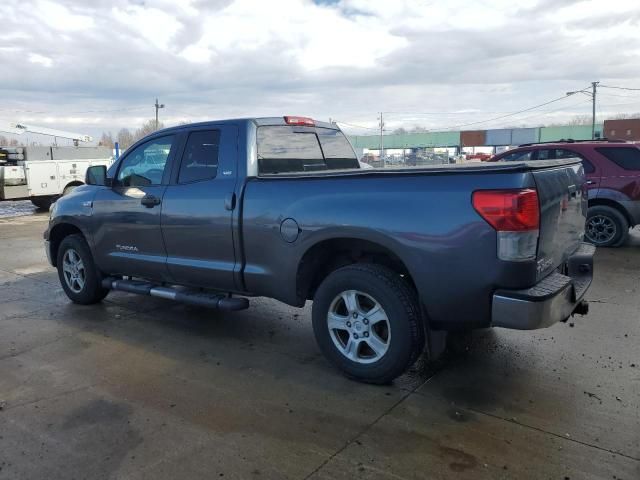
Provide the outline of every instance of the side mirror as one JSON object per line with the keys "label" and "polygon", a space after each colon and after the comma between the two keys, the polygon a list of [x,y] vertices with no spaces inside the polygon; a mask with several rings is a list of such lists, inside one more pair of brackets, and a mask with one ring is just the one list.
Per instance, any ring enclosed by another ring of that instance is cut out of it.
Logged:
{"label": "side mirror", "polygon": [[107,170],[106,166],[102,165],[95,165],[89,167],[86,172],[85,179],[85,184],[89,185],[104,186],[108,186],[110,179],[107,178]]}

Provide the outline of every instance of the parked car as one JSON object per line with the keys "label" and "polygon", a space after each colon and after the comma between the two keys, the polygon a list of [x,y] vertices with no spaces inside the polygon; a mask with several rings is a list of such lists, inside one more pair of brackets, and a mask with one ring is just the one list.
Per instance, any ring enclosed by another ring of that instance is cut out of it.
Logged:
{"label": "parked car", "polygon": [[582,160],[587,179],[588,191],[588,208],[587,223],[585,235],[587,240],[597,246],[620,246],[626,241],[630,228],[640,224],[640,150],[639,145],[622,141],[569,141],[521,145],[517,148],[502,153],[492,157],[491,161],[519,161],[557,159],[576,157]]}
{"label": "parked car", "polygon": [[[541,328],[587,310],[583,297],[591,282],[594,247],[582,243],[586,211],[583,168],[578,159],[386,169],[362,169],[347,139],[335,125],[297,116],[208,122],[160,130],[134,144],[111,168],[90,167],[86,183],[54,204],[45,236],[47,258],[57,268],[62,287],[71,301],[85,305],[98,302],[114,289],[227,310],[247,309],[250,296],[266,296],[300,308],[313,299],[312,324],[321,351],[351,378],[382,384],[403,373],[416,359],[429,339],[429,354],[432,359],[447,333],[494,326],[518,329]],[[154,163],[143,161],[153,155]]]}

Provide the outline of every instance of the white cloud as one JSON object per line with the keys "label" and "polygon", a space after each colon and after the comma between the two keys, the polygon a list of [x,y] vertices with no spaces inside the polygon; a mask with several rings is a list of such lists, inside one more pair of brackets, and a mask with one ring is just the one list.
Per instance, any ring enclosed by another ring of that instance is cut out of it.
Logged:
{"label": "white cloud", "polygon": [[[4,0],[0,15],[0,63],[11,66],[0,75],[1,119],[16,120],[17,112],[35,112],[32,120],[86,124],[88,129],[128,127],[153,114],[152,102],[157,95],[167,106],[160,114],[168,121],[260,115],[303,114],[374,127],[379,110],[388,111],[388,126],[421,124],[434,129],[480,120],[540,103],[599,80],[606,84],[640,87],[640,11],[635,0],[618,0],[615,11],[602,9],[600,1],[552,0],[419,1],[415,0],[343,0],[336,2],[314,2],[310,0],[145,0],[46,0],[35,4],[21,0]],[[572,98],[539,112],[532,112],[508,119],[509,125],[520,122],[545,123],[588,112],[589,105]],[[640,96],[629,93],[627,98],[609,97],[603,88],[599,112],[640,112]],[[506,121],[483,124],[478,127],[505,127]]]}
{"label": "white cloud", "polygon": [[53,61],[52,59],[42,55],[36,53],[33,53],[29,54],[28,59],[31,63],[38,64],[48,68],[52,66],[53,65]]}
{"label": "white cloud", "polygon": [[66,7],[52,1],[43,1],[37,2],[36,6],[31,6],[32,12],[46,25],[60,31],[76,31],[89,29],[94,26],[94,21],[90,16],[74,14]]}

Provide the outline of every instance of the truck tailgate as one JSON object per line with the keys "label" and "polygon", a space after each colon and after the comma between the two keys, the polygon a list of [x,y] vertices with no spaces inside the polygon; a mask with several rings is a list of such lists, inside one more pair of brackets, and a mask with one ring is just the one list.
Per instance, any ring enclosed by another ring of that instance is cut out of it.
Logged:
{"label": "truck tailgate", "polygon": [[584,188],[585,178],[582,164],[578,162],[557,167],[532,171],[537,188],[540,206],[540,228],[537,258],[537,280],[541,279],[559,266],[563,265],[567,259],[579,246],[583,238],[587,209],[586,191]]}

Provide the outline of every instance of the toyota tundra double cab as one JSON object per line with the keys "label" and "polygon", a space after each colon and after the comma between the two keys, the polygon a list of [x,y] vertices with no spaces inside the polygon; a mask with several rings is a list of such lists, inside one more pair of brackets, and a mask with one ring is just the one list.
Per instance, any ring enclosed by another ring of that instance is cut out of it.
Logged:
{"label": "toyota tundra double cab", "polygon": [[582,242],[587,209],[584,168],[579,158],[543,161],[399,168],[361,169],[350,143],[335,124],[288,116],[205,122],[160,130],[134,144],[108,169],[96,165],[87,172],[86,184],[54,203],[45,237],[47,254],[68,297],[75,303],[90,304],[100,301],[113,289],[232,311],[249,307],[249,298],[263,295],[300,308],[312,299],[312,327],[321,352],[348,376],[368,382],[385,384],[404,372],[426,348],[430,359],[436,354],[439,338],[481,328],[538,329],[587,311],[583,297],[591,282],[594,247]]}

